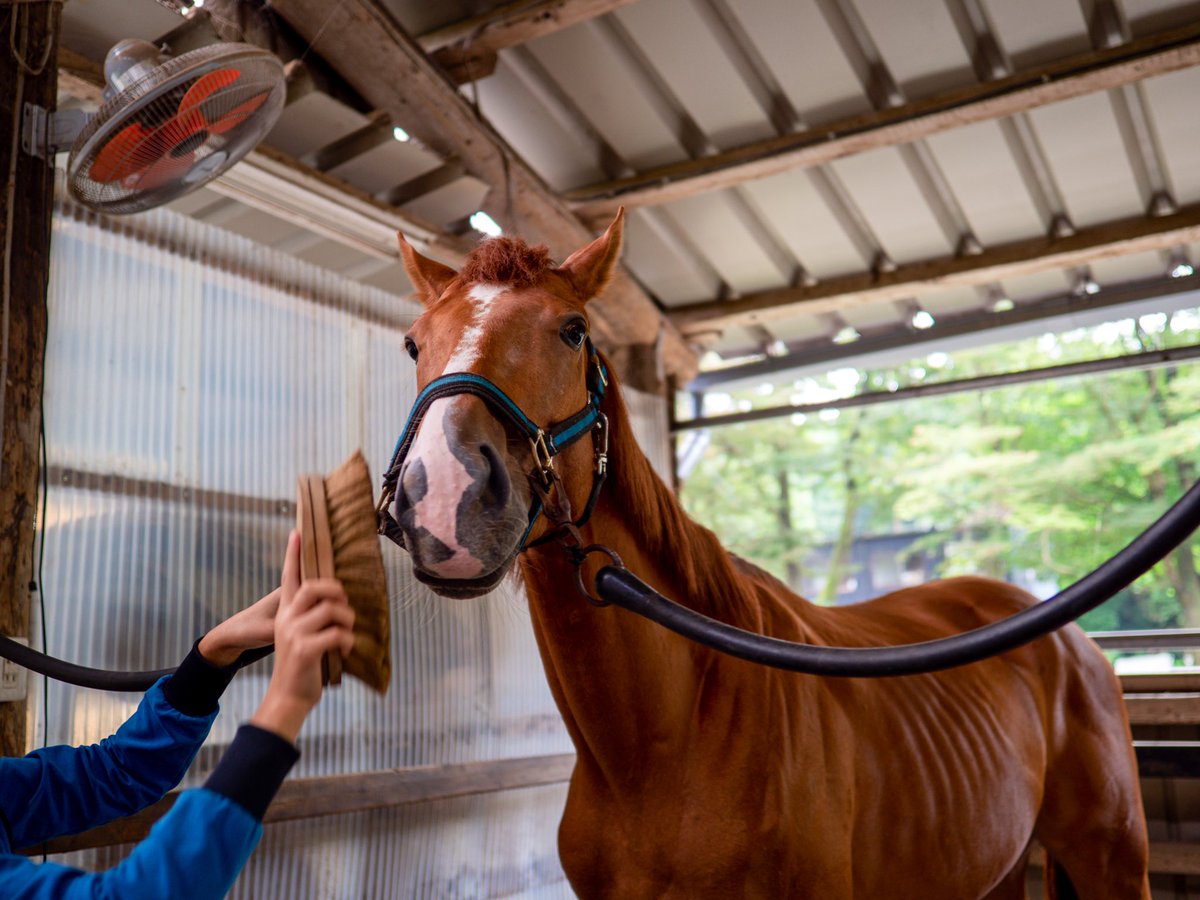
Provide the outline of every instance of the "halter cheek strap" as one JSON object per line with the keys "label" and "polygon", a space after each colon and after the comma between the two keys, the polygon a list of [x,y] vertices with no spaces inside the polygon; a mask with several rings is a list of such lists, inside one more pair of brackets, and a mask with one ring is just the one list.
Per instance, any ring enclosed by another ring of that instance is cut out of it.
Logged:
{"label": "halter cheek strap", "polygon": [[[585,345],[588,356],[588,401],[578,412],[547,430],[533,422],[507,394],[487,378],[473,373],[451,373],[433,380],[419,394],[393,452],[389,466],[383,477],[383,486],[377,510],[378,532],[403,547],[403,531],[388,510],[397,491],[400,471],[422,421],[432,403],[438,399],[459,394],[470,394],[480,397],[505,421],[512,425],[528,439],[536,466],[530,476],[538,479],[546,491],[551,488],[554,457],[589,432],[595,432],[596,456],[592,490],[582,516],[574,524],[581,527],[590,516],[606,473],[607,445],[607,418],[599,409],[608,381],[607,371],[589,337]],[[519,550],[542,543],[548,535],[526,546],[526,540],[544,505],[536,490],[529,514],[529,523],[519,545]]]}

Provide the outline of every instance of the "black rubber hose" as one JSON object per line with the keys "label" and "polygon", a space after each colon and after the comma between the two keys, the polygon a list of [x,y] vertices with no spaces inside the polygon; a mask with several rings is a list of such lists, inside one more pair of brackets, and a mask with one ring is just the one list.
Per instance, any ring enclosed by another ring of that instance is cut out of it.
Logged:
{"label": "black rubber hose", "polygon": [[[175,668],[147,671],[127,671],[96,669],[67,662],[32,649],[8,637],[0,635],[0,656],[35,672],[63,682],[85,687],[114,692],[144,692],[160,678],[173,673]],[[245,652],[236,661],[239,669],[269,655],[273,650],[273,644]]]}
{"label": "black rubber hose", "polygon": [[596,591],[602,599],[642,616],[703,645],[746,660],[791,671],[828,676],[869,677],[921,674],[971,663],[1011,650],[1060,628],[1114,596],[1156,564],[1200,526],[1200,482],[1196,483],[1164,514],[1115,556],[1052,598],[999,621],[956,635],[913,644],[879,647],[834,647],[800,644],[755,634],[717,621],[679,605],[655,591],[626,569],[606,565],[596,576]]}

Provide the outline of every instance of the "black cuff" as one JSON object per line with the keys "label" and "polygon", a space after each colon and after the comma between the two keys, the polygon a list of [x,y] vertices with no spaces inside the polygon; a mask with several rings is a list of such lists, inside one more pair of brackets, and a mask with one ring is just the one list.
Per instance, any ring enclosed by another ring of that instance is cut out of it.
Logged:
{"label": "black cuff", "polygon": [[219,669],[203,658],[198,649],[199,639],[174,673],[162,686],[168,702],[183,714],[196,717],[207,716],[217,709],[219,699],[237,671],[237,665]]}
{"label": "black cuff", "polygon": [[234,739],[205,783],[205,788],[225,796],[242,806],[260,821],[283,780],[301,754],[294,745],[276,733],[245,723],[239,729]]}

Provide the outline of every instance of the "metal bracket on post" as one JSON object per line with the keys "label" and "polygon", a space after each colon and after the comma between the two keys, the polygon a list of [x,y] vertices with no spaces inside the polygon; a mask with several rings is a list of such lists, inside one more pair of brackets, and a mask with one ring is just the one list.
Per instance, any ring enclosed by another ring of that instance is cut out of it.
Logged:
{"label": "metal bracket on post", "polygon": [[54,154],[69,149],[90,119],[92,115],[82,110],[72,109],[51,112],[40,106],[26,102],[23,109],[22,126],[22,148],[28,155],[52,161]]}

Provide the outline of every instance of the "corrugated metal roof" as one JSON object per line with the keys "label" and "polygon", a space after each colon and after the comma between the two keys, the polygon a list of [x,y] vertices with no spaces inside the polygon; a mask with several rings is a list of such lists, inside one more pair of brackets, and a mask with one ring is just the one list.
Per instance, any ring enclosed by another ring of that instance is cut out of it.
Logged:
{"label": "corrugated metal roof", "polygon": [[[753,0],[624,0],[608,12],[499,50],[494,72],[460,88],[485,118],[554,191],[565,193],[693,159],[699,159],[979,84],[980,79],[1049,66],[1071,57],[1194,23],[1194,5],[1185,2],[1013,0]],[[665,312],[905,265],[928,264],[1049,234],[1061,235],[1175,209],[1200,200],[1200,123],[1182,112],[1200,91],[1200,70],[1185,69],[791,171],[630,210],[625,266]],[[906,328],[919,308],[939,319],[978,314],[1003,296],[1023,308],[1077,289],[1090,277],[1104,288],[1162,279],[1177,261],[1197,260],[1194,246],[1163,247],[1057,270],[1012,275],[959,287],[914,283],[911,300],[869,300],[806,313],[803,301],[765,319],[683,328],[700,345],[730,360],[786,347],[800,362],[849,324],[864,335]],[[470,212],[487,204],[489,185],[452,168],[429,194],[416,179],[451,163],[416,143],[378,140],[328,170],[331,175],[384,200],[401,184],[402,209],[451,232],[463,232]],[[176,207],[399,293],[409,289],[399,267],[297,237],[295,224],[267,222],[262,212],[239,213],[228,201],[203,205],[188,197]],[[180,17],[155,1],[78,0],[64,8],[64,44],[92,58],[122,35],[155,38]],[[370,112],[317,90],[290,104],[266,142],[291,156],[311,163],[320,150],[371,125]],[[485,32],[489,10],[512,17],[541,4],[391,0],[383,4],[415,38],[472,17],[480,17],[467,43]],[[229,33],[229,4],[211,0],[206,8]]]}

